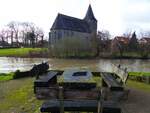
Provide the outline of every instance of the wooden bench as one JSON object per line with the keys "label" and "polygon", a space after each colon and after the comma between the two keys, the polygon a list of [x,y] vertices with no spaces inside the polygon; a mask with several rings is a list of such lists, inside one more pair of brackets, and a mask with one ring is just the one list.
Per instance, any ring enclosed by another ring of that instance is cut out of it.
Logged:
{"label": "wooden bench", "polygon": [[102,85],[103,87],[107,87],[112,91],[123,91],[124,90],[124,86],[128,78],[128,74],[127,70],[120,67],[120,65],[118,66],[114,66],[113,64],[113,73],[103,72],[101,73],[102,81]]}
{"label": "wooden bench", "polygon": [[118,82],[112,73],[101,73],[102,81],[102,86],[105,87],[109,87],[110,90],[115,91],[123,91],[123,87],[121,83]]}
{"label": "wooden bench", "polygon": [[[57,100],[51,100],[44,102],[40,110],[42,112],[60,113],[61,109],[63,109],[65,111],[72,111],[87,112],[96,112],[98,111],[98,107],[100,107],[100,111],[102,111],[99,113],[121,113],[121,109],[120,108],[116,103],[107,101],[100,104],[100,106],[98,106],[98,101],[96,100],[63,100],[65,101]],[[64,108],[61,108],[61,104],[63,104],[62,107]]]}
{"label": "wooden bench", "polygon": [[39,77],[39,79],[35,80],[34,83],[34,87],[49,87],[50,84],[56,84],[57,82],[57,72],[53,71],[51,71]]}

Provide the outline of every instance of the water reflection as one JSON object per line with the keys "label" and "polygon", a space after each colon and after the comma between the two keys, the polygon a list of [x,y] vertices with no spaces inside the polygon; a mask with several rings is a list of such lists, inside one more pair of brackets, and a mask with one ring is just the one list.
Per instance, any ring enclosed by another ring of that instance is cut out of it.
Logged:
{"label": "water reflection", "polygon": [[38,58],[16,58],[4,57],[0,57],[0,73],[5,73],[17,70],[18,69],[23,71],[31,69],[34,64],[37,64],[42,62],[43,61],[48,61],[49,65],[50,65],[50,69],[63,69],[73,67],[77,67],[88,68],[94,71],[112,71],[111,63],[112,64],[120,64],[125,67],[127,67],[129,71],[144,71],[149,72],[150,70],[150,60],[140,60],[134,59],[136,60],[131,59],[113,60],[107,59],[103,59],[97,60],[99,59],[93,60],[84,60],[68,59],[70,60],[64,59],[56,59]]}

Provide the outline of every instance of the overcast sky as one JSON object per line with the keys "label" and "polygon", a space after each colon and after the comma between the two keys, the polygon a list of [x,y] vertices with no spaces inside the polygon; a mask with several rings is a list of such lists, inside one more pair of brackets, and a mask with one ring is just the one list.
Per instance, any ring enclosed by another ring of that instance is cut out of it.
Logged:
{"label": "overcast sky", "polygon": [[21,21],[19,22],[27,21],[35,23],[37,25],[42,28],[45,32],[45,34],[48,34],[49,30],[51,27],[58,13],[60,13],[71,16],[79,18],[84,18],[86,12],[90,1],[93,9],[94,14],[98,21],[98,30],[103,30],[101,29],[109,30],[112,35],[120,35],[125,32],[127,31],[142,30],[150,30],[150,0],[90,0],[39,0],[0,0],[0,26],[1,28],[9,22],[12,21]]}

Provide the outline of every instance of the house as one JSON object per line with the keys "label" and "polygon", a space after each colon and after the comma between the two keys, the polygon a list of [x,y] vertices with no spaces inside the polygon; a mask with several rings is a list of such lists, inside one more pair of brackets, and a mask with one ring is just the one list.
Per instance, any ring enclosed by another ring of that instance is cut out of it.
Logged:
{"label": "house", "polygon": [[0,41],[0,48],[5,48],[10,47],[9,43],[5,41]]}
{"label": "house", "polygon": [[150,44],[150,38],[146,37],[141,38],[138,42],[140,43],[138,44]]}
{"label": "house", "polygon": [[92,8],[90,4],[87,11],[87,12],[84,18],[83,19],[79,19],[74,17],[72,17],[62,14],[59,13],[56,18],[50,30],[49,35],[49,43],[52,44],[53,44],[59,40],[64,38],[67,37],[84,38],[89,39],[93,36],[91,35],[97,32],[97,21],[92,10]]}
{"label": "house", "polygon": [[128,44],[130,40],[128,37],[121,36],[117,36],[113,39],[116,41],[123,44]]}
{"label": "house", "polygon": [[115,51],[116,52],[120,50],[121,48],[126,47],[127,47],[130,41],[130,38],[128,37],[121,36],[117,36],[112,40],[111,47],[112,51],[114,52]]}

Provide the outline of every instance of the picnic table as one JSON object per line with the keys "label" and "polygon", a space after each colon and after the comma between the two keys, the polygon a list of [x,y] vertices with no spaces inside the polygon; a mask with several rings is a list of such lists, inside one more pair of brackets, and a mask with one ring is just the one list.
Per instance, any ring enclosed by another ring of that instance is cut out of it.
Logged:
{"label": "picnic table", "polygon": [[69,89],[80,89],[85,90],[83,89],[87,90],[85,89],[91,89],[96,87],[96,82],[94,81],[92,76],[93,76],[91,71],[89,70],[81,70],[77,68],[72,68],[74,69],[67,69],[63,72],[62,77],[61,75],[59,79],[61,80],[58,80],[60,85],[62,85],[64,88]]}

